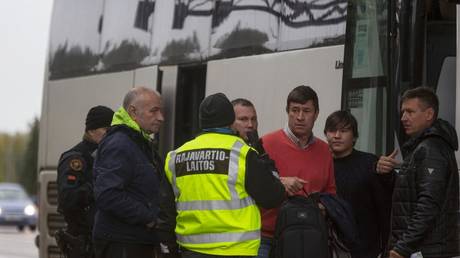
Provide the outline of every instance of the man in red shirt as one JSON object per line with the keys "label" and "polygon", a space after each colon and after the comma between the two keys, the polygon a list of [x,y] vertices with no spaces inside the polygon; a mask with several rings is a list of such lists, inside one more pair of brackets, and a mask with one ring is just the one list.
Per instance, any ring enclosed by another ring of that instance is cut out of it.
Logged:
{"label": "man in red shirt", "polygon": [[[302,85],[295,88],[288,94],[286,109],[288,117],[288,124],[283,128],[268,134],[262,137],[263,147],[275,164],[279,172],[280,179],[284,186],[288,195],[292,195],[316,192],[325,192],[335,194],[336,190],[334,177],[333,160],[327,143],[314,136],[312,130],[319,113],[319,107],[317,94],[311,87]],[[271,249],[276,220],[279,209],[261,209],[262,217],[262,240],[259,252],[258,257],[263,258],[267,258]]]}

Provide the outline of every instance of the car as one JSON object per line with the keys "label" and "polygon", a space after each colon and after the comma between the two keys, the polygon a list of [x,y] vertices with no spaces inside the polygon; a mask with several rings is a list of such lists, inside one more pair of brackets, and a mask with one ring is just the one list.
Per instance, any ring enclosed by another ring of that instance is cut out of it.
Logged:
{"label": "car", "polygon": [[14,183],[0,183],[0,225],[8,225],[17,227],[19,231],[23,231],[25,227],[29,227],[30,230],[34,231],[36,228],[38,216],[38,211],[36,206],[32,200],[28,196],[24,189],[21,185]]}

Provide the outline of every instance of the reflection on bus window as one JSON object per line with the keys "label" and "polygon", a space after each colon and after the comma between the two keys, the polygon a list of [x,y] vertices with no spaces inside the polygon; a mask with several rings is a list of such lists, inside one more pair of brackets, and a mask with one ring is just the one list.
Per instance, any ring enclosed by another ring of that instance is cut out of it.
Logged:
{"label": "reflection on bus window", "polygon": [[383,76],[384,74],[384,60],[386,51],[385,48],[385,37],[381,38],[381,35],[386,35],[386,23],[380,21],[386,21],[387,10],[385,5],[378,0],[356,0],[355,21],[355,34],[353,56],[353,65],[352,78],[359,78]]}
{"label": "reflection on bus window", "polygon": [[347,106],[350,111],[357,119],[358,123],[359,137],[357,142],[355,148],[373,153],[383,153],[386,140],[386,134],[387,122],[384,118],[386,117],[386,110],[383,106],[387,99],[384,89],[375,87],[377,88],[356,89],[349,91],[347,98]]}

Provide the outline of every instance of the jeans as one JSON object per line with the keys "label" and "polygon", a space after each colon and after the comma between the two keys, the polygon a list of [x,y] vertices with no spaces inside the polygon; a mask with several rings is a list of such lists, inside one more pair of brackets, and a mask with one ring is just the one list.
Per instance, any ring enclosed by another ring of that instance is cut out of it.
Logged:
{"label": "jeans", "polygon": [[269,258],[270,251],[273,245],[273,239],[266,237],[262,237],[261,239],[261,243],[259,248],[257,257],[255,258]]}

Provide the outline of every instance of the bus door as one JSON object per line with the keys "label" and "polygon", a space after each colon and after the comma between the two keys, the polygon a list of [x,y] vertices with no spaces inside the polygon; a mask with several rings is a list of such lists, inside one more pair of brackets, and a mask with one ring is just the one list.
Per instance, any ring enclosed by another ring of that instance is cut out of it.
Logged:
{"label": "bus door", "polygon": [[165,120],[159,138],[159,153],[165,156],[167,152],[180,146],[187,141],[192,139],[199,131],[198,114],[199,106],[205,95],[207,64],[200,64],[198,65],[164,66],[160,66],[158,71],[157,90],[162,93]]}
{"label": "bus door", "polygon": [[344,59],[344,65],[342,85],[342,109],[348,109],[360,122],[358,126],[360,135],[355,148],[380,155],[387,152],[393,143],[391,132],[392,124],[390,118],[394,112],[390,110],[392,106],[390,86],[388,54],[388,44],[389,40],[388,25],[389,8],[388,1],[382,0],[357,0],[348,2],[348,10]]}

